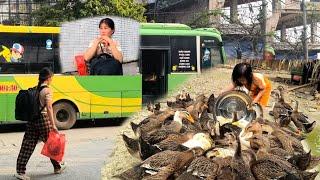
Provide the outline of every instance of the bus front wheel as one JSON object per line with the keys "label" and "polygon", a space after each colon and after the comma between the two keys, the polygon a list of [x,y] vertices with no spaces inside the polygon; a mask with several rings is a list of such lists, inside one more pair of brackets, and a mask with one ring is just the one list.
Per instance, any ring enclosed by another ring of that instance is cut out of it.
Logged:
{"label": "bus front wheel", "polygon": [[58,103],[53,105],[53,113],[55,121],[55,123],[58,129],[62,129],[66,130],[71,128],[75,123],[76,121],[76,111],[74,107],[69,103],[65,102],[60,102]]}

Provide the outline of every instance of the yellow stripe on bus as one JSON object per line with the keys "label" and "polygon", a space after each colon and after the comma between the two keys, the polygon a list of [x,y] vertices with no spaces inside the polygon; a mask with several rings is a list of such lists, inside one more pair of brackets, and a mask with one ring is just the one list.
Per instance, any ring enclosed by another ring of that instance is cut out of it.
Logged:
{"label": "yellow stripe on bus", "polygon": [[11,33],[49,33],[47,34],[51,33],[56,34],[60,33],[60,27],[49,27],[31,26],[12,26],[0,25],[0,32]]}

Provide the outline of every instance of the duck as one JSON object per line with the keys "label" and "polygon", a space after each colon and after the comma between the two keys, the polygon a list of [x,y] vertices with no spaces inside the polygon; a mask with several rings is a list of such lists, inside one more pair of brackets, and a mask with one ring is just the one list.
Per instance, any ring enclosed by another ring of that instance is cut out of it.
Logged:
{"label": "duck", "polygon": [[[171,134],[178,136],[182,138],[186,136],[180,136],[179,131],[181,130],[182,126],[182,119],[185,118],[193,122],[193,118],[189,115],[187,111],[176,111],[175,114],[174,119],[171,123],[167,125],[162,125],[164,126],[159,129],[148,133],[141,132],[141,138],[136,139],[130,138],[124,134],[122,134],[122,137],[126,147],[131,155],[135,157],[144,157],[142,158],[148,157],[153,154],[160,151],[156,148],[151,147],[151,145],[161,142],[161,141],[166,139]],[[143,147],[140,150],[140,154],[139,156],[137,155],[139,151],[139,145]],[[147,151],[147,156],[144,152]],[[149,150],[151,149],[155,149],[153,151]]]}
{"label": "duck", "polygon": [[178,109],[182,109],[186,107],[187,106],[185,102],[183,101],[179,102],[181,101],[176,102],[178,101],[167,101],[167,106],[171,108]]}
{"label": "duck", "polygon": [[139,124],[134,124],[136,123],[131,122],[131,127],[135,135],[138,137],[141,135],[141,131],[144,131],[142,132],[147,133],[155,129],[160,128],[165,121],[169,118],[175,115],[175,110],[172,109],[168,109],[166,110],[160,114],[155,116],[150,116],[141,121]]}
{"label": "duck", "polygon": [[[247,140],[249,135],[247,136],[248,133],[252,133],[252,135],[260,135],[265,137],[268,138],[269,142],[270,142],[270,146],[273,148],[278,147],[282,147],[282,145],[280,141],[274,136],[270,134],[263,134],[263,130],[271,133],[272,130],[269,129],[272,127],[268,126],[263,126],[262,123],[259,122],[259,120],[254,120],[249,123],[244,130],[244,131],[241,135],[242,137],[246,137]],[[257,149],[257,148],[254,143],[250,142],[250,147],[253,149]]]}
{"label": "duck", "polygon": [[283,148],[291,154],[293,154],[295,151],[300,153],[304,153],[304,149],[302,143],[297,139],[289,135],[283,131],[279,129],[277,129],[273,131],[272,134],[273,135],[278,138],[278,139],[281,143]]}
{"label": "duck", "polygon": [[183,151],[191,149],[196,147],[200,147],[205,150],[207,150],[213,147],[213,143],[209,135],[204,133],[198,133],[194,134],[193,132],[189,132],[177,137],[177,134],[173,135],[169,135],[169,137],[162,141],[156,144],[151,145],[151,144],[145,141],[141,138],[140,137],[139,146],[139,151],[141,159],[145,159],[159,152],[167,150],[178,151]]}
{"label": "duck", "polygon": [[208,113],[211,113],[215,115],[215,109],[216,99],[214,94],[211,94],[208,99],[207,105],[208,107]]}
{"label": "duck", "polygon": [[184,171],[182,174],[178,175],[179,176],[174,179],[177,180],[202,180],[202,179],[198,177],[193,175],[192,172],[190,172]]}
{"label": "duck", "polygon": [[139,141],[135,139],[128,137],[126,134],[122,133],[121,135],[126,148],[127,148],[128,152],[134,157],[138,159],[140,159],[139,150]]}
{"label": "duck", "polygon": [[172,175],[177,171],[182,168],[187,164],[188,164],[195,158],[202,155],[205,152],[200,148],[195,148],[184,152],[172,151],[168,150],[166,151],[160,152],[154,155],[143,161],[137,165],[115,176],[115,177],[126,180],[138,180],[145,179],[143,180],[154,179],[166,179]]}
{"label": "duck", "polygon": [[124,172],[121,173],[114,176],[112,177],[115,178],[123,180],[140,180],[144,177],[146,173],[145,173],[144,169],[138,166],[134,166],[134,167],[124,171]]}
{"label": "duck", "polygon": [[197,147],[201,147],[204,151],[206,151],[214,146],[214,142],[213,141],[208,133],[200,132],[196,134],[191,139],[183,143],[182,145],[189,148],[189,149]]}
{"label": "duck", "polygon": [[142,133],[143,139],[151,144],[154,144],[166,139],[169,134],[176,133],[180,132],[183,126],[183,120],[186,120],[190,122],[190,123],[194,123],[194,120],[190,114],[186,111],[176,111],[174,116],[173,121],[170,122],[161,126],[161,128],[157,129],[154,130],[148,133]]}
{"label": "duck", "polygon": [[160,103],[159,102],[155,104],[152,104],[150,101],[147,105],[147,110],[151,112],[156,115],[158,115],[162,113],[164,111],[160,111],[161,107]]}
{"label": "duck", "polygon": [[[220,136],[222,136],[223,137],[225,133],[231,132],[235,134],[235,135],[239,135],[241,133],[242,129],[242,128],[243,123],[247,123],[243,121],[239,121],[238,117],[237,112],[233,112],[233,118],[231,119],[225,118],[221,116],[217,116],[217,119],[220,125]],[[241,127],[239,127],[240,125]]]}
{"label": "duck", "polygon": [[152,146],[151,144],[147,142],[141,137],[140,137],[137,139],[135,139],[131,138],[124,134],[122,134],[122,136],[125,146],[130,154],[134,157],[140,160],[142,159],[143,160],[161,151],[162,150],[156,147],[157,146]]}
{"label": "duck", "polygon": [[183,90],[176,96],[176,101],[180,101],[189,102],[194,100],[189,96],[191,95]]}
{"label": "duck", "polygon": [[284,87],[280,85],[280,86],[277,87],[278,92],[279,90],[280,98],[279,100],[285,108],[289,110],[289,112],[292,112],[293,109],[290,104],[289,104],[285,101],[285,97],[286,91]]}
{"label": "duck", "polygon": [[191,115],[195,120],[199,121],[200,118],[202,113],[206,110],[208,109],[208,107],[205,101],[199,100],[200,101],[196,101],[191,105],[186,108],[186,109]]}
{"label": "duck", "polygon": [[185,108],[192,104],[193,102],[193,100],[188,93],[185,93],[184,91],[180,93],[176,96],[175,101],[167,101],[167,106],[173,108],[177,109],[178,108]]}
{"label": "duck", "polygon": [[275,91],[272,91],[271,94],[275,99],[276,101],[274,105],[273,106],[272,110],[272,114],[274,117],[276,124],[277,122],[279,126],[283,127],[287,127],[290,123],[291,122],[290,113],[293,111],[290,109],[288,109],[287,104],[286,104],[281,100],[280,93]]}
{"label": "duck", "polygon": [[249,124],[249,121],[248,121],[244,119],[243,118],[239,120],[238,116],[238,112],[233,112],[233,118],[231,123],[227,123],[221,126],[220,129],[220,136],[224,136],[222,135],[226,133],[226,132],[230,132],[234,134],[235,136],[239,136],[240,138],[241,144],[243,149],[246,149],[251,146],[250,145],[248,141],[246,140],[245,135],[241,135],[244,134],[245,127]]}
{"label": "duck", "polygon": [[270,137],[269,139],[272,147],[279,147],[284,149],[290,153],[291,154],[293,154],[295,151],[300,153],[304,153],[304,149],[302,144],[300,140],[292,136],[285,131],[282,128],[275,125],[270,122],[265,121],[265,123],[261,124],[259,125],[261,126],[255,126],[261,128],[259,134],[261,134],[261,131],[266,132],[267,132],[267,135],[264,135]]}
{"label": "duck", "polygon": [[209,151],[207,151],[205,155],[207,158],[211,159],[213,163],[218,165],[218,167],[217,174],[215,179],[220,180],[233,180],[234,177],[233,176],[231,165],[232,160],[233,156],[234,155],[227,156],[223,158],[221,157],[216,157],[216,152],[211,150]]}
{"label": "duck", "polygon": [[209,130],[208,128],[212,126],[208,126],[208,121],[212,121],[213,124],[214,122],[215,124],[216,120],[213,115],[214,114],[209,113],[208,110],[204,110],[201,114],[200,119],[199,117],[199,122],[202,130]]}
{"label": "duck", "polygon": [[251,169],[252,172],[255,178],[255,179],[259,180],[272,179],[303,179],[303,176],[301,172],[295,167],[292,164],[278,156],[271,154],[268,152],[270,147],[268,143],[264,137],[260,135],[255,135],[250,138],[252,139],[256,139],[259,141],[254,141],[258,144],[259,148],[256,154],[257,160],[252,164]]}
{"label": "duck", "polygon": [[314,128],[316,124],[316,121],[312,121],[314,122],[310,123],[308,117],[304,114],[300,112],[298,112],[298,107],[299,103],[298,101],[294,101],[295,103],[294,109],[290,117],[293,122],[298,129],[300,131],[304,131],[306,133],[310,133]]}
{"label": "duck", "polygon": [[286,133],[290,136],[292,136],[292,137],[297,139],[301,141],[302,140],[304,140],[306,136],[304,136],[304,135],[300,133],[300,134],[296,132],[293,131],[287,127],[280,127],[276,124],[272,123],[272,122],[262,118],[258,117],[255,121],[256,121],[263,125],[264,132],[266,132],[270,135],[273,131],[273,129],[280,129]]}
{"label": "duck", "polygon": [[190,164],[187,169],[187,172],[191,174],[191,175],[199,178],[200,179],[210,179],[214,180],[215,178],[218,174],[219,169],[219,165],[208,158],[204,156],[200,156],[200,157],[195,158]]}
{"label": "duck", "polygon": [[233,157],[231,163],[232,172],[235,174],[236,179],[251,180],[255,180],[255,179],[250,169],[251,161],[255,161],[256,159],[255,155],[251,156],[247,159],[246,160],[248,161],[245,161],[242,155],[241,144],[240,139],[237,135],[236,140],[236,149]]}
{"label": "duck", "polygon": [[209,132],[211,136],[213,139],[217,139],[217,138],[221,137],[220,130],[220,125],[218,121],[217,122],[216,118],[212,119],[210,119],[207,121],[206,128],[205,126],[202,130]]}
{"label": "duck", "polygon": [[[154,145],[159,149],[163,151],[164,150],[177,150],[181,149],[182,150],[189,149],[189,148],[182,145],[184,143],[188,141],[189,140],[191,140],[196,133],[194,132],[187,132],[183,133],[176,133],[168,135],[168,137],[160,142],[155,144]],[[186,148],[183,148],[184,147]]]}
{"label": "duck", "polygon": [[152,156],[140,163],[140,164],[136,166],[135,170],[141,174],[144,176],[140,179],[146,180],[157,179],[166,179],[182,168],[186,165],[190,163],[193,159],[202,155],[203,155],[204,151],[203,149],[199,148],[194,148],[183,152],[175,151],[168,150],[160,152]]}
{"label": "duck", "polygon": [[264,136],[263,134],[254,134],[253,136],[249,138],[250,144],[252,149],[257,150],[258,150],[260,146],[259,146],[261,142],[259,141],[263,141],[268,144],[268,153],[279,156],[281,158],[284,160],[289,160],[293,155],[288,152],[280,147],[271,147],[271,145],[268,136]]}

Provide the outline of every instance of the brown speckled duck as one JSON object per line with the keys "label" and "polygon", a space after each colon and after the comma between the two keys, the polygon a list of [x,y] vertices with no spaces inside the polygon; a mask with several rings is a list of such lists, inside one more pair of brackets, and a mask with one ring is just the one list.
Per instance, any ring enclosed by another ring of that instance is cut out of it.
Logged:
{"label": "brown speckled duck", "polygon": [[[239,137],[236,137],[236,148],[235,153],[232,159],[231,163],[231,167],[236,179],[247,180],[254,180],[254,177],[252,173],[251,172],[250,166],[251,162],[245,162],[243,157],[242,154],[241,145]],[[255,157],[251,159],[249,157],[249,160],[251,160],[255,161]]]}
{"label": "brown speckled duck", "polygon": [[174,133],[179,133],[181,130],[183,126],[183,120],[186,120],[190,122],[190,123],[194,123],[194,120],[190,114],[186,111],[176,111],[174,117],[172,121],[162,125],[160,129],[156,129],[148,133],[142,133],[141,136],[143,136],[143,139],[151,144],[154,144],[159,142],[167,138],[168,135]]}
{"label": "brown speckled duck", "polygon": [[259,126],[252,127],[248,126],[248,129],[252,129],[251,130],[255,128],[259,129],[260,126],[261,128],[262,129],[258,131],[260,135],[261,133],[261,130],[266,132],[268,132],[268,137],[270,141],[271,145],[271,147],[279,147],[284,149],[290,153],[291,154],[292,154],[296,151],[300,153],[304,153],[303,146],[300,141],[297,138],[293,137],[284,131],[279,127],[271,123],[267,123],[258,125],[257,122],[255,122],[253,123]]}
{"label": "brown speckled duck", "polygon": [[285,160],[284,160],[278,156],[271,154],[268,152],[270,147],[269,147],[268,143],[263,136],[255,135],[250,138],[254,139],[258,139],[260,140],[255,142],[259,144],[259,149],[257,153],[256,152],[257,157],[257,161],[256,162],[252,164],[251,169],[254,176],[256,180],[275,179],[303,179],[303,176],[301,172],[290,163]]}
{"label": "brown speckled duck", "polygon": [[291,119],[295,125],[298,129],[299,131],[303,131],[307,133],[311,132],[315,126],[316,125],[316,121],[312,121],[314,122],[310,123],[308,117],[304,114],[298,111],[298,101],[295,101],[295,107],[291,115]]}
{"label": "brown speckled duck", "polygon": [[175,114],[175,110],[171,109],[168,109],[156,116],[149,117],[143,120],[138,124],[133,124],[135,123],[131,122],[131,126],[133,131],[135,134],[135,135],[139,137],[141,135],[141,131],[144,131],[142,132],[147,133],[153,130],[161,127],[164,122]]}
{"label": "brown speckled duck", "polygon": [[[186,165],[188,164],[195,158],[202,155],[205,152],[200,148],[194,148],[184,152],[172,151],[168,150],[166,151],[160,152],[150,157],[144,161],[139,165],[137,166],[140,167],[136,170],[143,169],[144,175],[142,178],[144,180],[166,179],[182,168]],[[141,174],[141,170],[140,170],[140,174]]]}
{"label": "brown speckled duck", "polygon": [[215,116],[215,111],[214,106],[215,108],[216,99],[214,95],[215,94],[211,94],[209,98],[208,99],[207,105],[208,107],[208,112],[214,114]]}
{"label": "brown speckled duck", "polygon": [[200,179],[210,179],[214,180],[215,178],[218,174],[219,169],[219,165],[215,163],[210,159],[206,157],[202,156],[195,158],[191,163],[187,169],[187,172],[191,173],[192,176],[195,176],[199,178]]}
{"label": "brown speckled duck", "polygon": [[287,103],[285,103],[281,97],[279,92],[274,90],[271,94],[274,98],[276,102],[275,103],[273,106],[272,113],[274,117],[276,123],[277,123],[282,127],[286,127],[290,124],[291,120],[290,115],[292,111],[291,105],[290,107]]}
{"label": "brown speckled duck", "polygon": [[[254,136],[255,135],[261,135],[267,137],[269,139],[270,145],[271,148],[278,147],[282,147],[282,145],[280,141],[274,136],[270,134],[263,134],[263,129],[262,124],[257,121],[251,121],[246,127],[243,134],[242,135],[243,137],[247,135],[245,134],[252,132]],[[257,148],[254,143],[250,143],[251,148],[253,149],[257,149]],[[264,128],[265,130],[269,131],[268,129]],[[265,125],[264,127],[266,127]]]}

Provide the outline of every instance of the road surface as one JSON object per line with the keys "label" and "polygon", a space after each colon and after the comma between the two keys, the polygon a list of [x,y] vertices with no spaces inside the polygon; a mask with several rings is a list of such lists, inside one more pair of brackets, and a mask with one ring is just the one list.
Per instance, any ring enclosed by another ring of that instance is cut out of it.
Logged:
{"label": "road surface", "polygon": [[[107,158],[112,152],[114,146],[114,142],[113,138],[119,129],[121,123],[117,121],[110,124],[100,121],[98,125],[91,122],[85,122],[77,123],[77,128],[65,131],[60,131],[66,134],[67,141],[65,155],[65,160],[67,164],[67,167],[64,173],[57,175],[53,174],[53,168],[48,158],[40,154],[43,143],[38,144],[27,166],[27,175],[31,177],[31,179],[52,180],[66,180],[64,179],[73,180],[71,179],[80,180],[96,180],[101,179],[101,168],[108,159]],[[1,124],[0,129],[0,154],[0,180],[7,180],[16,179],[14,178],[16,159],[22,142],[24,125],[18,125],[10,126]]]}

